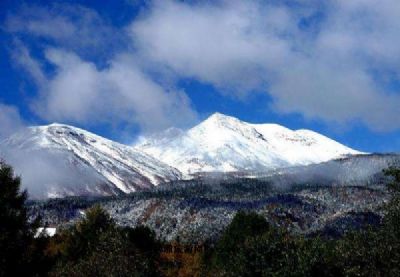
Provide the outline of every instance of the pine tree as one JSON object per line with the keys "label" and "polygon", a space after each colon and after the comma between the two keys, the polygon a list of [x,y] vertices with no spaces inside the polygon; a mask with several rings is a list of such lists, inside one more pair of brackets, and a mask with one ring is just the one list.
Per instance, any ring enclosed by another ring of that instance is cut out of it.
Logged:
{"label": "pine tree", "polygon": [[34,237],[34,228],[28,221],[27,210],[25,206],[25,202],[27,198],[27,192],[20,190],[20,178],[14,176],[13,168],[3,162],[0,162],[0,276],[30,276],[32,272],[29,267],[30,261],[30,257],[29,253]]}

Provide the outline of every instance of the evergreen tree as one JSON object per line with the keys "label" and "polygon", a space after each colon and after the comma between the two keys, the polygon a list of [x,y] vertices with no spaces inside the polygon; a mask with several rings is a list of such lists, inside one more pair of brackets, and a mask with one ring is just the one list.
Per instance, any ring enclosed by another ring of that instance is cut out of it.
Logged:
{"label": "evergreen tree", "polygon": [[226,229],[216,247],[213,265],[214,274],[226,276],[262,276],[273,271],[273,263],[282,257],[283,237],[281,233],[277,232],[263,217],[255,213],[238,212],[233,219],[231,223]]}
{"label": "evergreen tree", "polygon": [[160,248],[159,244],[155,238],[155,234],[147,228],[143,227],[138,227],[134,229],[127,227],[123,228],[116,225],[110,217],[100,206],[96,205],[88,210],[84,219],[75,224],[72,228],[66,230],[54,238],[53,255],[57,256],[59,262],[49,275],[54,276],[158,276],[158,262],[160,254]]}
{"label": "evergreen tree", "polygon": [[25,202],[27,198],[27,193],[20,190],[20,178],[15,176],[12,167],[0,161],[0,276],[28,276],[36,274],[32,269],[36,261],[32,260],[34,256],[32,252],[36,251],[33,243],[36,227],[28,222],[27,210],[25,206]]}

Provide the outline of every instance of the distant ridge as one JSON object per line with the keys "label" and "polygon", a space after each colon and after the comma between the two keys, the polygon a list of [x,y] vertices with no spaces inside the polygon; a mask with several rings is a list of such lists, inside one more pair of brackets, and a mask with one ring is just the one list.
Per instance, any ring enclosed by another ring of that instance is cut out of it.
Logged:
{"label": "distant ridge", "polygon": [[252,124],[241,121],[237,118],[219,113],[214,113],[204,121],[187,131],[169,130],[143,139],[139,144],[135,145],[136,149],[158,158],[162,161],[177,168],[186,175],[201,172],[207,172],[220,171],[224,172],[247,171],[253,171],[324,162],[332,159],[363,153],[345,146],[325,136],[309,130],[300,130],[294,131],[277,124]]}

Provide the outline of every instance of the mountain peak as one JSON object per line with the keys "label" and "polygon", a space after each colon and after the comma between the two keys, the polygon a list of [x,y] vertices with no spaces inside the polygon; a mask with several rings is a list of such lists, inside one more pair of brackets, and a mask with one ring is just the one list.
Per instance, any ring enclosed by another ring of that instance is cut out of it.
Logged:
{"label": "mountain peak", "polygon": [[205,127],[205,128],[210,127],[230,127],[246,122],[243,122],[236,118],[235,117],[216,112],[211,115],[199,124],[196,126],[191,129],[193,129]]}
{"label": "mountain peak", "polygon": [[48,127],[53,126],[57,127],[64,126],[69,126],[61,123],[55,122],[54,122],[48,125],[42,125],[45,126],[50,126]]}
{"label": "mountain peak", "polygon": [[49,129],[69,129],[80,130],[85,132],[89,132],[78,127],[73,126],[61,123],[59,123],[55,122],[48,125],[34,126],[30,128],[34,128]]}
{"label": "mountain peak", "polygon": [[182,172],[186,174],[211,171],[252,171],[274,169],[288,166],[303,165],[322,162],[348,155],[360,153],[322,135],[309,131],[294,131],[278,124],[251,124],[231,116],[225,115],[217,112],[210,116],[204,121],[178,136],[152,140],[145,144],[137,145],[138,149],[155,157],[166,163],[178,168]]}
{"label": "mountain peak", "polygon": [[230,121],[234,120],[235,121],[240,121],[237,118],[227,115],[217,112],[216,112],[212,114],[204,121]]}
{"label": "mountain peak", "polygon": [[[29,189],[30,197],[35,198],[60,197],[78,195],[88,195],[92,196],[115,195],[121,193],[129,193],[139,189],[152,187],[160,183],[178,179],[181,174],[178,170],[142,152],[76,127],[56,123],[48,125],[31,127],[20,131],[0,143],[0,156],[12,165],[18,174],[24,175],[23,187]],[[46,172],[42,175],[35,175],[38,170]],[[29,162],[25,161],[28,156]]]}
{"label": "mountain peak", "polygon": [[80,128],[65,124],[56,122],[53,122],[53,123],[46,125],[32,126],[29,128],[34,129],[44,130],[55,129],[69,129],[82,130]]}

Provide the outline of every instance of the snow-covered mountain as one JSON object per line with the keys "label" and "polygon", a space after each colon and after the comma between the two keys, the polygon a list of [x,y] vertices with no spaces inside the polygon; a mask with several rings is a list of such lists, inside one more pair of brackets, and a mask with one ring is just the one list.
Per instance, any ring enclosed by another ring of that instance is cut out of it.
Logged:
{"label": "snow-covered mountain", "polygon": [[178,180],[184,178],[191,178],[193,174],[212,172],[264,172],[294,166],[313,164],[360,153],[317,133],[307,130],[294,131],[275,124],[250,124],[229,116],[216,113],[198,125],[186,131],[173,128],[146,138],[133,147],[120,144],[75,127],[59,124],[27,128],[0,142],[0,156],[13,166],[18,174],[22,175],[22,184],[32,198],[60,197],[78,195],[112,195],[131,192],[152,187],[165,182]]}
{"label": "snow-covered mountain", "polygon": [[142,139],[135,145],[135,149],[142,151],[157,158],[166,163],[177,168],[186,175],[203,172],[221,171],[225,172],[236,171],[255,171],[324,162],[329,160],[362,153],[347,147],[318,133],[308,130],[298,130],[294,131],[276,124],[252,124],[241,121],[236,118],[216,113],[198,125],[186,131],[175,129],[169,129],[159,134]]}
{"label": "snow-covered mountain", "polygon": [[179,171],[140,151],[93,134],[82,129],[60,124],[52,124],[47,126],[31,127],[17,133],[0,143],[0,156],[13,166],[18,174],[22,175],[22,186],[27,188],[30,197],[35,198],[60,197],[72,195],[112,195],[132,192],[139,189],[148,188],[163,182],[180,179],[181,175]]}

